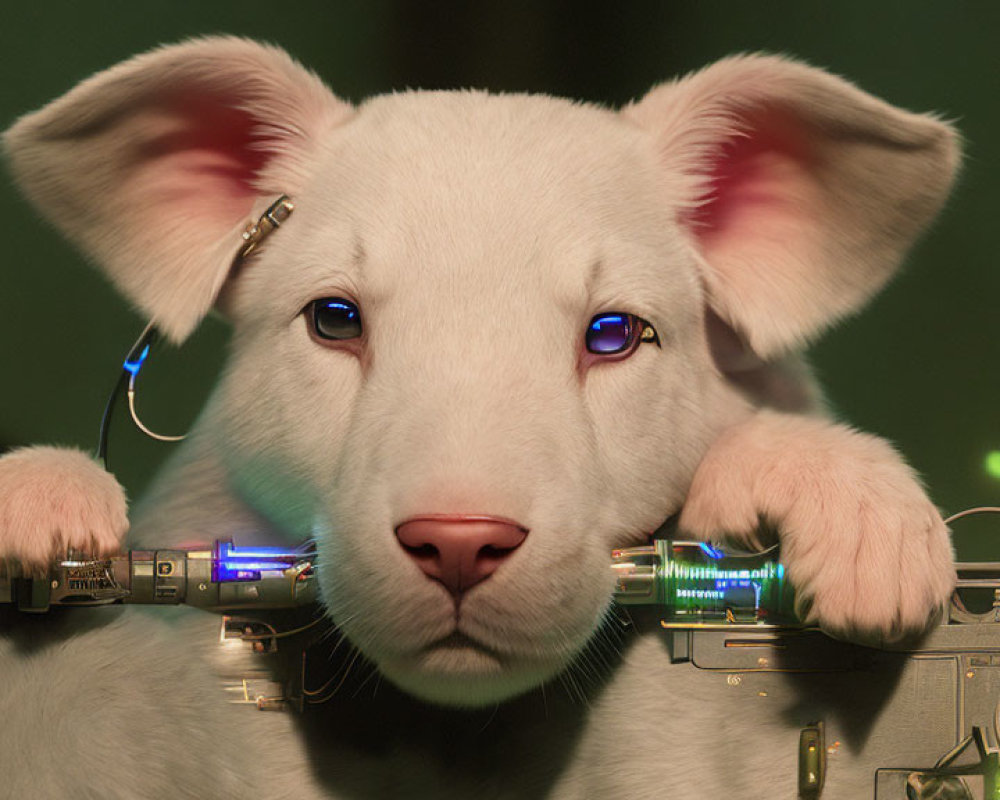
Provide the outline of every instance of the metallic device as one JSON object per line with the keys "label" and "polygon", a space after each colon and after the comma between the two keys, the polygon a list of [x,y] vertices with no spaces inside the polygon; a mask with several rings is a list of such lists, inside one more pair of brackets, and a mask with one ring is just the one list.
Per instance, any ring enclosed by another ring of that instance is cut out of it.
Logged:
{"label": "metallic device", "polygon": [[760,552],[737,551],[703,542],[657,539],[648,545],[612,551],[612,568],[617,580],[615,598],[619,606],[656,605],[665,628],[691,628],[720,625],[798,625],[794,610],[794,591],[786,580],[777,545]]}
{"label": "metallic device", "polygon": [[308,551],[274,547],[235,547],[231,541],[220,540],[210,549],[133,550],[111,558],[95,559],[72,553],[55,563],[45,576],[0,577],[0,603],[14,603],[21,612],[46,612],[50,606],[103,606],[124,603],[161,604],[175,605],[182,603],[214,611],[249,609],[278,609],[309,605],[317,601],[312,569],[312,554]]}
{"label": "metallic device", "polygon": [[[823,800],[825,784],[835,783],[845,773],[870,775],[875,800],[997,800],[1000,796],[1000,563],[958,563],[958,589],[940,624],[918,641],[874,649],[837,641],[794,618],[794,596],[775,549],[746,554],[698,542],[656,540],[649,545],[612,551],[611,567],[617,579],[616,603],[638,628],[649,621],[666,640],[666,656],[681,669],[693,670],[710,687],[769,715],[811,701],[788,745],[798,751],[798,796],[810,800]],[[255,654],[251,666],[238,657],[222,679],[229,701],[270,710],[327,702],[344,682],[349,666],[328,675],[329,658],[315,660],[325,670],[312,670],[306,658],[327,620],[320,613],[300,627],[279,624],[273,616],[318,603],[311,551],[261,547],[241,548],[222,540],[208,550],[137,550],[109,559],[67,558],[57,562],[46,577],[0,577],[0,603],[12,603],[25,612],[42,612],[53,606],[110,606],[124,603],[179,604],[223,612],[219,644]],[[978,592],[986,608],[971,611],[962,596]],[[285,658],[293,655],[294,670],[281,669],[280,644]]]}
{"label": "metallic device", "polygon": [[[825,785],[847,769],[871,776],[874,800],[1000,800],[1000,562],[959,563],[957,589],[939,624],[918,640],[873,648],[839,642],[795,619],[794,594],[774,549],[749,555],[697,542],[657,540],[650,545],[613,551],[611,567],[617,578],[616,601],[639,627],[650,623],[664,635],[670,659],[680,669],[693,669],[708,686],[765,714],[802,706],[799,735],[788,743],[798,751],[798,796],[806,800],[822,800]],[[841,763],[845,750],[851,750],[850,765]],[[980,603],[979,611],[968,608],[973,599]]]}

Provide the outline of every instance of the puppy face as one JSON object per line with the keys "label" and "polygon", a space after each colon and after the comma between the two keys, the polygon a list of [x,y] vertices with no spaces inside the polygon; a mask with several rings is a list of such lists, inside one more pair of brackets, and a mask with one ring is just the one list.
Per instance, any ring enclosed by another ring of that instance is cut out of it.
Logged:
{"label": "puppy face", "polygon": [[[79,245],[168,337],[180,342],[214,304],[234,323],[232,357],[194,437],[223,462],[216,495],[255,509],[287,541],[316,538],[323,599],[332,618],[389,679],[425,700],[461,705],[492,703],[537,685],[567,665],[594,633],[610,600],[609,550],[640,541],[682,504],[697,463],[722,428],[788,389],[768,369],[877,291],[945,197],[957,159],[954,131],[934,118],[902,112],[819,70],[775,56],[734,57],[653,91],[619,113],[548,97],[416,92],[382,97],[353,109],[280,50],[224,36],[160,48],[98,74],[11,128],[3,138],[15,178],[40,211]],[[283,193],[297,203],[293,216],[247,259],[234,265],[244,226]]]}
{"label": "puppy face", "polygon": [[[611,547],[642,540],[679,507],[691,475],[714,430],[704,408],[718,401],[720,381],[709,360],[702,325],[703,299],[692,250],[678,228],[647,137],[611,112],[544,98],[415,93],[373,100],[320,147],[314,173],[296,197],[297,210],[256,263],[248,265],[229,299],[237,346],[222,388],[223,446],[230,468],[267,515],[288,518],[318,540],[322,593],[332,616],[389,678],[422,697],[447,702],[491,702],[539,682],[564,666],[589,638],[607,607],[611,584],[607,558]],[[395,535],[399,524],[415,517],[487,516],[513,521],[528,534],[487,579],[458,594],[425,573]],[[609,312],[633,313],[655,329],[658,342],[637,343],[625,355],[589,353],[585,334],[594,317]],[[345,298],[360,310],[359,337],[333,343],[317,338],[309,306],[319,298]]]}

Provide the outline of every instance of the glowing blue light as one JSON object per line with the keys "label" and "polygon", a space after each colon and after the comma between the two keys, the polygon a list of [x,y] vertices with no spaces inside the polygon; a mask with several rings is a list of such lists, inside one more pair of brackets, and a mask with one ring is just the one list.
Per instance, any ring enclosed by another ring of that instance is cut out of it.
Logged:
{"label": "glowing blue light", "polygon": [[123,364],[123,368],[128,372],[134,376],[137,375],[148,355],[151,347],[147,344],[135,361],[126,359]]}
{"label": "glowing blue light", "polygon": [[262,571],[283,571],[301,560],[302,553],[280,547],[259,547],[237,548],[230,541],[218,541],[216,545],[212,568],[214,582],[252,581],[260,580]]}
{"label": "glowing blue light", "polygon": [[228,570],[248,570],[257,571],[280,570],[286,569],[289,565],[286,561],[276,560],[269,561],[265,560],[254,561],[238,559],[219,561],[220,568]]}
{"label": "glowing blue light", "polygon": [[254,558],[273,559],[285,559],[292,561],[300,559],[302,555],[301,551],[275,546],[237,547],[228,541],[220,541],[218,545],[217,557],[221,559],[250,559]]}
{"label": "glowing blue light", "polygon": [[702,542],[699,546],[711,559],[720,559],[724,557],[724,553],[706,542]]}
{"label": "glowing blue light", "polygon": [[335,301],[337,300],[325,303],[325,307],[329,309],[347,312],[348,318],[352,320],[356,318],[358,311],[357,307],[352,304],[342,301]]}
{"label": "glowing blue light", "polygon": [[261,579],[261,572],[228,567],[224,564],[217,564],[213,566],[213,581],[217,583],[228,582],[256,581]]}
{"label": "glowing blue light", "polygon": [[595,332],[601,332],[603,326],[621,326],[625,324],[625,316],[621,314],[606,314],[593,318],[591,325],[591,330]]}

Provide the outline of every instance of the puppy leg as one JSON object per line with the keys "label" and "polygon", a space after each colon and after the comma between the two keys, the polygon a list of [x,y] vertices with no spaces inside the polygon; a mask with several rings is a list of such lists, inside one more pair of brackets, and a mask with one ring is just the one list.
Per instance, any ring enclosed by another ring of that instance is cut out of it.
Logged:
{"label": "puppy leg", "polygon": [[820,419],[762,410],[748,420],[724,432],[699,466],[679,522],[683,532],[701,539],[728,537],[757,547],[756,529],[762,520],[778,528],[782,558],[796,593],[800,615],[839,636],[890,641],[925,628],[935,612],[946,602],[956,581],[949,532],[912,470],[886,440]]}
{"label": "puppy leg", "polygon": [[30,447],[14,451],[0,458],[0,568],[7,561],[13,566],[28,570],[45,568],[69,546],[97,556],[117,552],[128,528],[127,505],[124,491],[115,478],[84,452],[74,449],[50,447]]}

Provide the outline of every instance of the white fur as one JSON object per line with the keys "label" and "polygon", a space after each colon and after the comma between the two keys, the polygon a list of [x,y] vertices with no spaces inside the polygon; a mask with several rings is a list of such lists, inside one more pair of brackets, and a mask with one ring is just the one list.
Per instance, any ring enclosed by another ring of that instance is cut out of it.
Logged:
{"label": "white fur", "polygon": [[[93,648],[118,648],[124,663],[146,663],[131,649],[147,625],[165,661],[146,678],[122,666],[107,685],[128,693],[154,682],[166,733],[126,751],[130,762],[165,759],[215,763],[233,787],[273,778],[280,752],[298,796],[357,796],[660,797],[660,778],[618,768],[626,754],[685,743],[671,775],[677,796],[769,795],[760,769],[721,770],[709,780],[683,765],[705,762],[721,717],[688,674],[672,667],[653,638],[634,642],[612,665],[590,707],[569,706],[551,694],[570,664],[604,673],[593,659],[612,589],[610,549],[637,543],[675,512],[692,535],[750,537],[761,514],[780,530],[788,572],[819,622],[835,632],[890,638],[921,627],[949,593],[953,576],[947,532],[911,471],[885,442],[826,422],[798,346],[880,288],[913,238],[942,202],[957,161],[954,132],[933,118],[901,112],[818,70],[774,57],[738,57],[656,90],[622,114],[546,96],[411,92],[376,98],[352,110],[279,51],[241,40],[212,38],[157,50],[100,74],[14,126],[4,139],[16,176],[40,211],[96,258],[121,289],[176,339],[183,339],[216,298],[234,325],[232,357],[200,420],[133,516],[132,546],[160,546],[230,536],[240,543],[317,539],[323,602],[353,646],[395,687],[343,710],[383,726],[386,750],[347,718],[305,725],[301,743],[283,722],[236,722],[222,700],[213,705],[196,614],[170,627],[137,610],[42,655],[0,647],[21,727],[45,730],[29,713],[40,670],[66,681]],[[427,513],[486,514],[512,519],[531,530],[523,545],[491,576],[456,603],[396,543],[393,528],[407,518]],[[625,360],[596,363],[582,352],[583,331],[594,313],[629,310],[652,323],[663,346],[644,344]],[[358,301],[366,330],[360,345],[332,350],[310,339],[301,311],[313,298],[338,295]],[[224,283],[243,223],[284,191],[298,206],[290,220]],[[61,520],[44,518],[44,525],[0,529],[0,553],[40,563]],[[786,721],[762,721],[750,738],[774,745],[774,763],[793,769]],[[37,740],[25,757],[58,786],[64,745]],[[220,732],[217,746],[182,742],[185,725]],[[648,740],[630,745],[618,721],[626,709]],[[476,734],[476,711],[499,704],[495,721]],[[123,790],[111,773],[87,778],[105,791]],[[457,631],[479,642],[477,647],[439,643]],[[20,497],[37,498],[44,477],[30,477]],[[493,748],[518,748],[509,764],[486,755]],[[198,771],[171,779],[196,793]],[[182,699],[188,683],[197,690],[196,714]],[[108,720],[127,711],[118,707],[91,711]],[[86,203],[104,190],[116,192],[106,204]]]}
{"label": "white fur", "polygon": [[[705,261],[704,279],[715,311],[742,330],[757,353],[767,356],[804,344],[831,323],[853,310],[890,277],[906,247],[938,211],[950,185],[958,157],[955,131],[932,117],[912,114],[884,103],[839,78],[779,57],[740,56],[726,59],[681,80],[658,87],[622,113],[654,132],[665,169],[691,211],[724,200],[730,209],[713,223],[693,226]],[[728,186],[713,184],[713,169],[729,159],[741,167]]]}
{"label": "white fur", "polygon": [[[730,534],[755,545],[754,535],[762,520],[780,526],[783,558],[794,586],[809,587],[797,596],[807,617],[830,632],[852,637],[872,632],[891,640],[926,623],[928,608],[949,595],[954,582],[948,533],[937,511],[927,499],[916,476],[900,465],[898,456],[885,440],[820,420],[764,411],[721,435],[698,468],[680,519],[681,528],[705,540]],[[840,502],[847,486],[856,499],[851,505]],[[909,574],[926,575],[926,582],[911,584]]]}
{"label": "white fur", "polygon": [[[94,260],[101,264],[122,291],[173,340],[185,338],[213,304],[236,253],[233,247],[255,207],[255,197],[297,192],[312,170],[307,152],[323,131],[350,115],[350,108],[332,95],[314,75],[305,71],[282,51],[232,38],[217,38],[184,48],[166,47],[138,56],[85,81],[40,113],[24,117],[4,135],[13,170],[28,196]],[[238,133],[238,145],[211,139],[223,122]],[[191,136],[207,146],[190,147]],[[250,162],[257,168],[252,175],[244,175]]]}
{"label": "white fur", "polygon": [[124,489],[98,463],[83,453],[68,448],[32,447],[13,451],[0,458],[0,528],[3,532],[3,549],[0,564],[6,559],[18,567],[31,568],[42,567],[71,548],[108,555],[117,552],[129,526]]}

